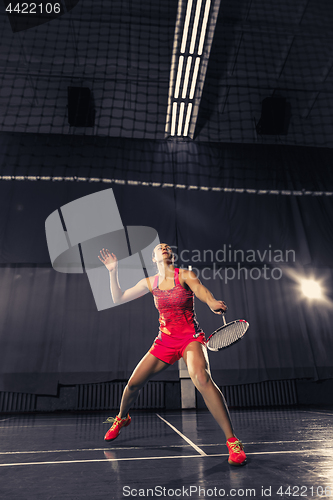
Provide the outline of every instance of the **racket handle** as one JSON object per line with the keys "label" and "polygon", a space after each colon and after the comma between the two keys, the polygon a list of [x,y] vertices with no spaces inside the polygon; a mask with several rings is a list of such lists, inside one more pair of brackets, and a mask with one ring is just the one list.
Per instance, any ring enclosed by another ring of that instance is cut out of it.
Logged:
{"label": "racket handle", "polygon": [[225,312],[222,312],[222,314],[223,324],[226,325]]}

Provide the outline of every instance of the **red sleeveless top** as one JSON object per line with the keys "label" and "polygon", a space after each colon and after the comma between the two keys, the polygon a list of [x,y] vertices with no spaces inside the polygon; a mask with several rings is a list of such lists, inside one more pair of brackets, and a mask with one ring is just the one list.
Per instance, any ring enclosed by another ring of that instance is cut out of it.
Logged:
{"label": "red sleeveless top", "polygon": [[158,288],[158,282],[159,278],[158,274],[155,278],[152,291],[154,298],[155,305],[159,312],[160,332],[175,337],[183,337],[188,334],[198,334],[203,333],[197,321],[194,309],[194,294],[190,289],[186,289],[179,283],[179,269],[175,267],[174,279],[175,285],[172,289],[166,290],[162,290]]}

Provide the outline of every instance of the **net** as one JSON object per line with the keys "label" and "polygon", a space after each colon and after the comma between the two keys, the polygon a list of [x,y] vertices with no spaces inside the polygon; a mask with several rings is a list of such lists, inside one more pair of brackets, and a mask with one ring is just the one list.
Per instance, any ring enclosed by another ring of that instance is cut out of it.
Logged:
{"label": "net", "polygon": [[195,53],[191,56],[190,42],[199,10],[196,50],[208,5],[210,6],[202,57],[208,51],[203,72],[194,91],[200,94],[193,139],[166,134],[167,112],[181,49],[174,40],[181,40],[190,1],[122,0],[89,2],[61,0],[40,3],[36,13],[23,13],[18,3],[4,1],[1,11],[0,100],[1,180],[49,180],[124,184],[193,189],[299,195],[332,194],[332,117],[333,98],[332,34],[333,4],[325,0],[304,3],[300,0],[291,3],[286,1],[226,2],[193,0],[182,77],[184,83],[188,57],[194,57],[189,72],[188,92],[183,99],[184,107],[188,104],[195,66]]}

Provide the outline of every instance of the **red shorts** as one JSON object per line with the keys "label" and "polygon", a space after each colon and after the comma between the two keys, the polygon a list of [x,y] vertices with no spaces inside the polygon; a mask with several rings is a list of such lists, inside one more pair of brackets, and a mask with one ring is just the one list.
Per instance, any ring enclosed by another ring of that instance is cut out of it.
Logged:
{"label": "red shorts", "polygon": [[172,365],[183,356],[184,351],[190,343],[195,341],[199,342],[204,345],[206,344],[205,336],[203,332],[195,336],[191,333],[179,338],[164,334],[160,332],[149,351],[152,354],[157,358],[166,363]]}

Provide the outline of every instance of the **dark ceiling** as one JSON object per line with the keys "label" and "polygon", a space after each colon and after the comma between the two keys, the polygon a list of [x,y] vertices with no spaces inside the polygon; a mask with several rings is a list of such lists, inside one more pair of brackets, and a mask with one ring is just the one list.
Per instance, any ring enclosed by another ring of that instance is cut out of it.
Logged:
{"label": "dark ceiling", "polygon": [[[0,54],[0,130],[10,132],[77,134],[164,140],[170,66],[177,7],[177,1],[139,0],[95,1],[81,0],[72,10],[58,19],[28,30],[13,33],[8,17],[3,7],[0,16],[1,43]],[[221,0],[220,10],[210,57],[195,136],[195,141],[300,145],[322,147],[333,147],[333,0]],[[69,127],[67,116],[67,86],[85,86],[92,90],[96,113],[95,126],[86,128]],[[256,125],[260,117],[263,98],[280,95],[286,99],[289,112],[286,133],[278,135],[262,135],[257,133]]]}

